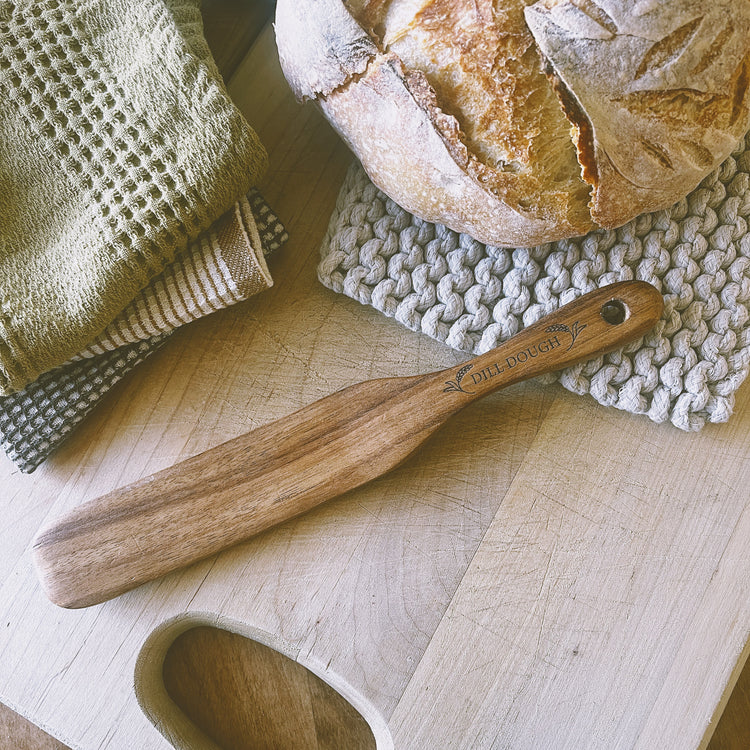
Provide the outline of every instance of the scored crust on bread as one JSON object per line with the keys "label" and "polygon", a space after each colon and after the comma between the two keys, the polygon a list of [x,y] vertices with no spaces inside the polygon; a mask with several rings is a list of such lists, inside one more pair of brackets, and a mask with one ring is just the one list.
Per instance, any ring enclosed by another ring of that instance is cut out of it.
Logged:
{"label": "scored crust on bread", "polygon": [[400,205],[420,217],[447,225],[489,244],[527,246],[585,233],[594,227],[617,227],[640,213],[666,207],[683,197],[728,155],[750,126],[749,75],[750,2],[723,0],[701,4],[695,1],[533,0],[278,0],[275,27],[282,68],[297,98],[314,100],[361,161],[373,182]]}
{"label": "scored crust on bread", "polygon": [[702,178],[728,156],[748,129],[748,82],[750,75],[750,3],[733,0],[682,0],[678,2],[608,2],[544,0],[526,9],[527,22],[562,89],[562,96],[575,96],[578,111],[569,110],[572,121],[582,112],[593,137],[578,139],[579,158],[592,172],[589,178],[594,186],[592,218],[603,227],[615,227],[641,213],[673,204],[699,183]]}

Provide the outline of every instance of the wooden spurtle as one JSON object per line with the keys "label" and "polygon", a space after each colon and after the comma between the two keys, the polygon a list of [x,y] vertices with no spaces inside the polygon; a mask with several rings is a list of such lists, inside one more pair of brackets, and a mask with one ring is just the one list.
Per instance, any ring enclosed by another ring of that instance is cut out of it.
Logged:
{"label": "wooden spurtle", "polygon": [[546,373],[623,346],[650,330],[661,317],[663,302],[660,292],[644,281],[619,282],[583,296],[525,329],[500,346],[465,363],[430,374],[372,380],[347,387],[292,414],[76,508],[39,532],[33,543],[35,561],[42,585],[52,602],[65,607],[82,607],[96,604],[233,545],[389,471],[417,449],[446,420],[473,401],[500,388]]}

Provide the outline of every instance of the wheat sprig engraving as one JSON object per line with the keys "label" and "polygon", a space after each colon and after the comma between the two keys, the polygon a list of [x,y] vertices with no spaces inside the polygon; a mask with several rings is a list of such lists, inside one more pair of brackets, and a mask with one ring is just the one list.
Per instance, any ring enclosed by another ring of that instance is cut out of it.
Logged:
{"label": "wheat sprig engraving", "polygon": [[470,369],[475,365],[471,364],[467,364],[458,370],[456,374],[456,379],[454,380],[445,381],[446,386],[442,392],[456,392],[471,393],[462,388],[461,382]]}
{"label": "wheat sprig engraving", "polygon": [[569,351],[573,346],[577,337],[587,326],[587,324],[581,324],[577,321],[570,327],[565,324],[555,324],[547,327],[545,332],[568,332],[571,336],[571,343],[566,351]]}

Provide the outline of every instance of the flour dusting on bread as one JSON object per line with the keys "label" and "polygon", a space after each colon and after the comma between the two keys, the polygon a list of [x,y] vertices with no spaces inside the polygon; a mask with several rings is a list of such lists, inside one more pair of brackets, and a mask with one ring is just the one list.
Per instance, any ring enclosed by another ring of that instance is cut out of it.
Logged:
{"label": "flour dusting on bread", "polygon": [[596,226],[617,227],[642,212],[667,207],[685,195],[725,158],[750,126],[750,3],[733,0],[638,0],[278,0],[276,26],[282,68],[299,98],[313,98],[362,162],[373,182],[409,211],[497,245],[531,245],[585,233]]}

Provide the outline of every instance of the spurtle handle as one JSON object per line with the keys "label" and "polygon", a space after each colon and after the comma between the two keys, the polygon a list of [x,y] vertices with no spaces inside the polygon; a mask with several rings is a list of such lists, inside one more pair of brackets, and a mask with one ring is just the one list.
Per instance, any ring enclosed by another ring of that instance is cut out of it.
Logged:
{"label": "spurtle handle", "polygon": [[639,281],[623,281],[592,291],[563,306],[524,329],[503,344],[463,364],[447,370],[443,391],[471,400],[517,382],[555,371],[619,348],[641,336],[654,327],[660,318],[663,308],[663,298],[657,289],[648,283]]}

